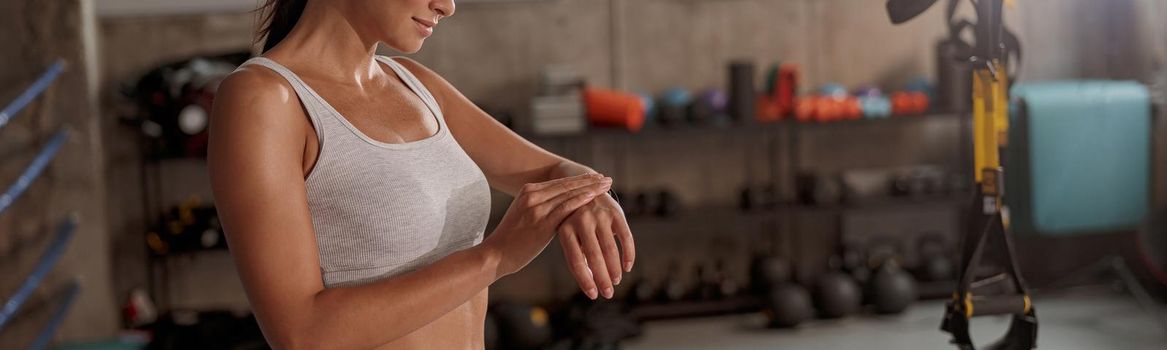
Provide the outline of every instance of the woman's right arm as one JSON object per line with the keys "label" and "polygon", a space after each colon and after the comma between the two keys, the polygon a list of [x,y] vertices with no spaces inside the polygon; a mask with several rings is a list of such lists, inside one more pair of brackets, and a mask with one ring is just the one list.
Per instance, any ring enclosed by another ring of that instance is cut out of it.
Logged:
{"label": "woman's right arm", "polygon": [[305,124],[295,118],[306,118],[294,90],[276,74],[259,68],[247,68],[228,77],[219,87],[211,118],[208,162],[215,201],[237,269],[265,337],[275,349],[343,349],[376,347],[408,334],[433,321],[469,300],[502,276],[519,271],[550,243],[556,228],[568,214],[608,189],[611,180],[600,177],[577,177],[526,186],[491,236],[478,246],[454,253],[420,270],[361,286],[327,289],[323,286],[303,175],[302,162],[305,146]]}

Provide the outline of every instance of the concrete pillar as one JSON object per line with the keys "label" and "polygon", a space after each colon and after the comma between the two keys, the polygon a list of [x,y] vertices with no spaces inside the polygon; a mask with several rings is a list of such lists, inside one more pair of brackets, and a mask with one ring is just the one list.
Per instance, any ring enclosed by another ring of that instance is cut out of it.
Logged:
{"label": "concrete pillar", "polygon": [[69,213],[76,213],[80,223],[61,261],[45,279],[38,291],[22,311],[22,316],[0,334],[0,344],[24,347],[40,331],[56,304],[40,304],[60,289],[69,281],[78,280],[82,289],[56,336],[57,340],[78,340],[111,336],[117,328],[117,302],[110,292],[110,257],[106,224],[103,156],[92,83],[94,63],[91,56],[95,44],[92,40],[93,14],[91,4],[83,0],[51,1],[16,0],[0,3],[0,13],[11,14],[0,25],[0,37],[9,49],[0,53],[0,61],[6,62],[6,69],[0,75],[1,98],[5,104],[59,56],[68,62],[67,70],[45,94],[21,114],[14,123],[0,132],[7,148],[4,153],[5,164],[0,183],[6,188],[56,130],[63,127],[70,132],[70,139],[61,149],[56,158],[25,196],[17,201],[16,208],[0,217],[0,241],[20,248],[12,251],[2,250],[4,271],[0,276],[0,298],[7,299],[32,268],[45,248],[54,227]]}

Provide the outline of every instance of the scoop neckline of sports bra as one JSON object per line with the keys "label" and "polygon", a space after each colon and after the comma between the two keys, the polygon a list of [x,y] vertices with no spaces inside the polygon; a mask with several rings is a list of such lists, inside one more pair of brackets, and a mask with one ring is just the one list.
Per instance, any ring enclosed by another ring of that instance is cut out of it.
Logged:
{"label": "scoop neckline of sports bra", "polygon": [[336,109],[297,74],[289,68],[269,58],[261,56],[256,57],[277,65],[291,74],[316,99],[330,112],[335,115],[337,120],[359,138],[367,143],[381,148],[392,149],[411,149],[421,147],[437,141],[445,137],[448,133],[447,127],[439,114],[441,110],[436,110],[422,95],[416,86],[396,68],[392,62],[383,62],[391,58],[377,54],[376,59],[390,68],[398,78],[405,82],[410,91],[420,98],[430,111],[434,119],[438,124],[438,130],[433,134],[425,138],[401,143],[390,143],[377,140],[367,135],[350,122],[345,116]]}

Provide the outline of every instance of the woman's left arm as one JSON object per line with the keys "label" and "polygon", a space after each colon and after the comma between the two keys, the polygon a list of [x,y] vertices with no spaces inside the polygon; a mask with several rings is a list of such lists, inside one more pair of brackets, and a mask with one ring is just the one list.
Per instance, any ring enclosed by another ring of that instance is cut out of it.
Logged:
{"label": "woman's left arm", "polygon": [[[441,108],[448,126],[460,145],[482,170],[491,186],[513,196],[525,184],[596,172],[590,168],[547,151],[524,139],[481,110],[443,78],[414,60],[395,56],[396,61],[408,69],[429,89]],[[623,272],[630,271],[635,259],[635,246],[622,209],[610,195],[603,195],[574,213],[560,226],[558,234],[570,270],[584,292],[593,299],[600,295],[611,298],[614,285],[620,282]]]}

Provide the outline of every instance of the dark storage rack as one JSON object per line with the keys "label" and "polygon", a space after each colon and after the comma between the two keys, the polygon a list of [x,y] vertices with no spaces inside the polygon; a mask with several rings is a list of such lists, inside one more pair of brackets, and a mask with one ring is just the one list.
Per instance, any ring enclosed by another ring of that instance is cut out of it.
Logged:
{"label": "dark storage rack", "polygon": [[[766,123],[740,123],[723,126],[703,125],[685,125],[647,128],[635,134],[620,129],[592,129],[580,134],[553,136],[523,135],[540,146],[558,146],[573,150],[578,161],[591,162],[594,143],[615,142],[626,145],[639,139],[651,139],[665,137],[698,137],[715,134],[754,138],[765,145],[768,163],[760,166],[769,167],[770,183],[777,186],[782,203],[770,209],[743,212],[735,206],[717,205],[701,205],[686,207],[672,217],[629,216],[629,223],[638,237],[668,235],[692,230],[695,223],[710,219],[743,222],[758,228],[761,235],[749,236],[768,240],[772,251],[781,253],[794,261],[797,281],[809,283],[818,270],[798,265],[824,265],[827,257],[801,253],[811,233],[799,232],[799,222],[807,215],[833,215],[839,229],[844,216],[855,213],[911,210],[924,207],[943,207],[956,209],[967,205],[969,195],[961,192],[921,196],[876,198],[867,200],[824,205],[802,204],[795,202],[795,176],[810,162],[800,157],[800,153],[808,150],[801,144],[807,133],[839,131],[864,132],[864,128],[898,128],[936,119],[959,119],[961,115],[953,113],[932,113],[918,116],[899,116],[888,118],[805,123],[788,120]],[[708,301],[653,302],[631,308],[630,313],[636,319],[649,320],[704,316],[759,311],[762,305],[760,300],[748,294]],[[951,173],[972,174],[965,159],[972,159],[967,123],[960,118],[957,138],[953,139],[957,151],[943,167]],[[955,284],[945,281],[935,282],[921,282],[918,286],[921,297],[934,298],[947,295]],[[624,146],[612,156],[618,159],[613,175],[626,174],[636,169],[623,169]],[[743,259],[750,252],[742,252]],[[840,232],[831,232],[836,238]]]}

